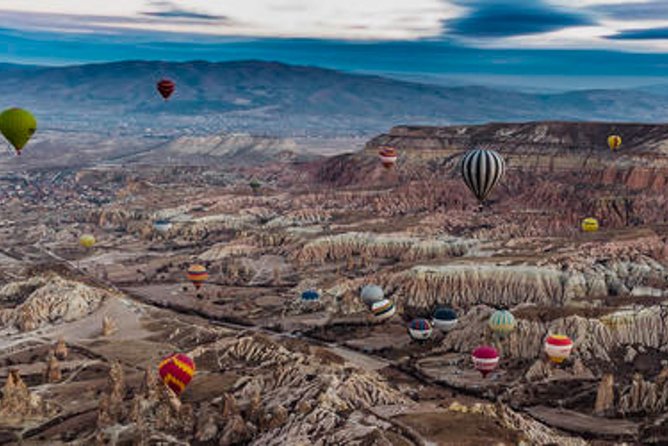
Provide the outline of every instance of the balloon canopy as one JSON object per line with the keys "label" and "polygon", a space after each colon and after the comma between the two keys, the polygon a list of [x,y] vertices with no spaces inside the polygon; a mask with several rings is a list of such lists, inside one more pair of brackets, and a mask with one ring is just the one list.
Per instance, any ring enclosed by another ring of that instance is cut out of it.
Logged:
{"label": "balloon canopy", "polygon": [[478,347],[473,351],[471,356],[475,368],[485,377],[491,372],[497,368],[499,361],[499,354],[496,348],[484,345]]}
{"label": "balloon canopy", "polygon": [[0,132],[15,149],[16,153],[20,155],[21,151],[32,137],[37,128],[37,122],[34,116],[28,111],[18,108],[11,108],[0,113]]}
{"label": "balloon canopy", "polygon": [[505,162],[499,153],[493,150],[481,149],[476,149],[468,152],[464,155],[461,165],[461,172],[466,185],[480,202],[484,201],[504,175],[506,169]]}
{"label": "balloon canopy", "polygon": [[176,353],[163,358],[158,367],[159,374],[164,384],[176,393],[176,395],[180,395],[192,379],[195,373],[195,362],[188,356],[181,353]]}
{"label": "balloon canopy", "polygon": [[168,100],[175,90],[175,84],[172,80],[168,79],[161,79],[156,85],[157,90],[163,98],[163,99]]}
{"label": "balloon canopy", "polygon": [[187,274],[187,278],[192,282],[196,289],[198,289],[209,279],[209,275],[205,266],[198,264],[194,264],[196,265],[191,265],[188,269]]}

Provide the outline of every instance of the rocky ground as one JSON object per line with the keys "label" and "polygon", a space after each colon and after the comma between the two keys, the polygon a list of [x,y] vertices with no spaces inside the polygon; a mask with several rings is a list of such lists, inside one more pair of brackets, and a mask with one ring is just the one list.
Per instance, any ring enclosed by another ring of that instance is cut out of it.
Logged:
{"label": "rocky ground", "polygon": [[[55,194],[26,203],[20,197],[5,201],[2,228],[0,307],[0,444],[208,444],[299,445],[665,444],[668,439],[668,283],[668,208],[664,193],[668,131],[662,126],[615,126],[626,141],[621,151],[611,154],[605,145],[608,124],[538,124],[438,129],[400,127],[369,142],[362,152],[309,162],[282,161],[244,168],[109,166],[66,173]],[[457,174],[457,156],[470,145],[496,145],[508,161],[509,172],[482,212]],[[192,356],[198,368],[194,379],[179,399],[157,380],[156,367],[161,357],[175,350]],[[438,303],[454,306],[461,316],[457,328],[421,343],[411,340],[404,326],[414,317],[428,317]],[[379,284],[397,307],[397,315],[383,324],[370,323],[358,289],[369,282]],[[469,353],[482,342],[495,342],[503,356],[498,371],[485,380],[473,369]],[[559,366],[550,365],[541,350],[546,334],[567,333],[576,343],[571,359]],[[493,338],[486,321],[495,308],[508,307],[517,318],[518,328],[503,340]],[[374,154],[377,147],[390,142],[403,154],[395,170],[383,170]],[[211,278],[198,292],[185,279],[185,269],[194,261],[207,265]],[[578,221],[590,215],[601,220],[600,232],[581,234]],[[104,199],[92,204],[76,200],[83,187],[96,187]],[[88,252],[76,245],[79,233],[94,233],[99,243]],[[170,218],[175,224],[167,235],[157,234],[151,224],[156,218]],[[313,287],[322,293],[318,303],[301,303],[300,293]],[[263,182],[257,194],[247,185],[252,177]]]}

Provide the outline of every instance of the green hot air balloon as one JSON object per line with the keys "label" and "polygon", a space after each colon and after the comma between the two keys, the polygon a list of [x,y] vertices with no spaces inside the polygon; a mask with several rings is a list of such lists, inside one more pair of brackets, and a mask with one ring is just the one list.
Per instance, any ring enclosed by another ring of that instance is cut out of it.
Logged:
{"label": "green hot air balloon", "polygon": [[35,132],[37,127],[37,123],[35,117],[28,111],[18,108],[11,108],[0,113],[0,131],[2,134],[16,150],[18,156],[21,151]]}

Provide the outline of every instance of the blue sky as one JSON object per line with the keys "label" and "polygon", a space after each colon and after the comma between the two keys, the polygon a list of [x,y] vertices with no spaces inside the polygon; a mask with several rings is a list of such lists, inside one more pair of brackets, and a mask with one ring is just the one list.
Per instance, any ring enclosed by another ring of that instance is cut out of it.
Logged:
{"label": "blue sky", "polygon": [[191,60],[264,59],[361,71],[453,76],[504,77],[540,76],[549,77],[619,77],[661,79],[668,71],[668,0],[269,0],[104,0],[0,0],[0,61],[37,64],[63,64],[131,59]]}

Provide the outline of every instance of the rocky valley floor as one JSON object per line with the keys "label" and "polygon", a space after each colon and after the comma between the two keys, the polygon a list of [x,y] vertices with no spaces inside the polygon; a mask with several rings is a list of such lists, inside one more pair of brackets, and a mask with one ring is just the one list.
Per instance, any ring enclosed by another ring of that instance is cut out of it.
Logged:
{"label": "rocky valley floor", "polygon": [[[0,444],[339,445],[547,445],[664,444],[668,439],[668,244],[665,153],[668,139],[659,131],[615,157],[597,143],[609,129],[545,123],[546,127],[473,128],[457,131],[397,128],[369,143],[362,152],[309,162],[277,161],[251,167],[163,167],[106,165],[66,172],[42,170],[0,180],[4,217],[0,231],[0,384]],[[480,210],[457,174],[457,155],[472,143],[496,140],[510,167],[487,208]],[[197,364],[196,376],[179,399],[158,380],[159,358],[176,351],[188,354]],[[457,328],[419,343],[408,336],[405,325],[414,317],[427,317],[442,303],[460,312]],[[372,323],[358,290],[368,283],[379,284],[397,308],[397,315],[383,323]],[[481,343],[494,343],[502,353],[499,369],[485,380],[474,370],[469,353]],[[547,333],[565,333],[576,342],[571,358],[557,367],[542,352]],[[517,329],[504,339],[494,338],[487,324],[491,312],[506,306],[517,317]],[[394,170],[383,170],[375,156],[377,145],[390,142],[403,150]],[[196,291],[184,275],[192,262],[206,265],[211,279]],[[602,222],[599,233],[581,233],[579,221],[593,215]],[[89,251],[77,245],[81,233],[93,233],[99,242]],[[167,234],[155,232],[153,221],[167,218],[174,224]],[[302,302],[300,294],[311,288],[321,292],[318,302]],[[255,193],[247,184],[255,177],[263,185]]]}

